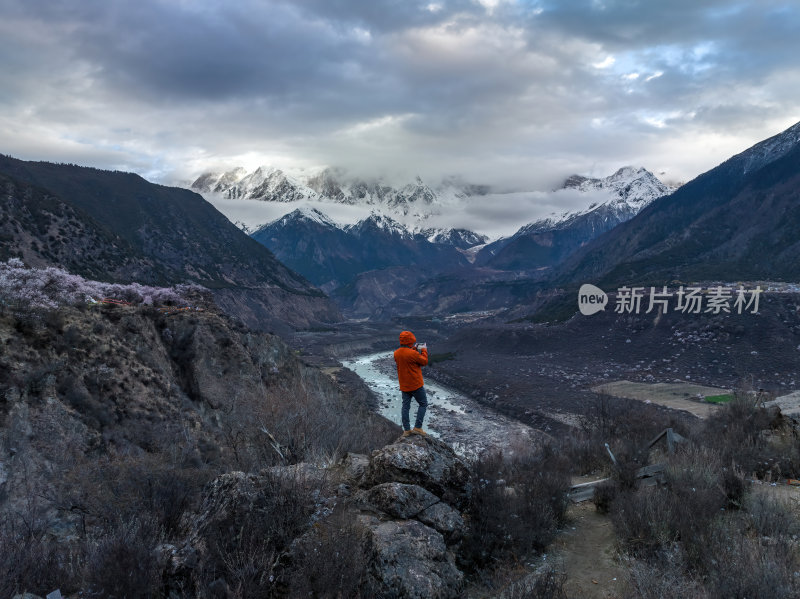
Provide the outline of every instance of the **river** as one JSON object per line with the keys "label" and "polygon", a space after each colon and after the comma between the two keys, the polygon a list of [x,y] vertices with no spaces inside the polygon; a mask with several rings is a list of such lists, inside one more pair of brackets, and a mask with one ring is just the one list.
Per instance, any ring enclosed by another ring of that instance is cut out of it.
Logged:
{"label": "river", "polygon": [[[462,456],[473,459],[487,449],[499,449],[505,452],[513,452],[515,448],[527,447],[540,437],[540,432],[524,424],[500,414],[453,389],[441,385],[428,379],[425,383],[429,406],[423,428],[430,434],[448,443]],[[398,388],[395,367],[391,350],[354,357],[342,361],[343,366],[358,374],[378,397],[380,415],[400,424],[401,394]],[[416,411],[416,404],[412,399],[410,417],[413,424]]]}

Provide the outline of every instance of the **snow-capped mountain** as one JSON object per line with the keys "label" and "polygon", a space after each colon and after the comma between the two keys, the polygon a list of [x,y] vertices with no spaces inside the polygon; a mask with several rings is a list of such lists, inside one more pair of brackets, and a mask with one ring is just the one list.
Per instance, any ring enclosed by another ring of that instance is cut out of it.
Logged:
{"label": "snow-capped mountain", "polygon": [[576,189],[583,192],[600,191],[608,192],[611,196],[608,202],[620,207],[624,205],[637,212],[656,199],[674,190],[662,182],[649,171],[642,167],[637,168],[630,166],[625,166],[606,178],[588,178],[577,175],[570,176],[563,184],[562,189]]}
{"label": "snow-capped mountain", "polygon": [[747,149],[682,186],[669,196],[661,199],[629,221],[594,241],[565,262],[560,274],[563,281],[607,280],[611,284],[638,280],[687,281],[717,280],[738,281],[756,280],[797,281],[800,276],[800,192],[800,122],[784,131]]}
{"label": "snow-capped mountain", "polygon": [[449,245],[465,250],[486,243],[488,239],[487,235],[482,235],[466,229],[458,228],[444,229],[446,228],[427,228],[419,231],[419,234],[423,236],[431,243]]}
{"label": "snow-capped mountain", "polygon": [[250,173],[241,167],[222,173],[204,173],[191,184],[191,189],[203,193],[213,193],[222,195],[226,199],[249,199],[274,202],[289,202],[320,199],[318,194],[312,189],[308,187],[302,179],[294,175],[288,174],[282,170],[274,167],[263,166]]}
{"label": "snow-capped mountain", "polygon": [[361,220],[354,224],[344,226],[345,231],[357,237],[375,234],[391,237],[397,239],[414,239],[414,234],[407,227],[387,215],[377,212],[373,212],[366,218]]}
{"label": "snow-capped mountain", "polygon": [[316,192],[320,197],[347,204],[356,205],[383,206],[406,215],[416,208],[418,212],[423,213],[430,210],[433,205],[440,202],[439,193],[424,183],[420,177],[416,177],[414,182],[395,188],[379,180],[368,181],[360,179],[349,179],[344,172],[334,169],[328,168],[308,180],[308,186]]}
{"label": "snow-capped mountain", "polygon": [[623,167],[611,176],[601,179],[591,179],[575,175],[567,179],[561,189],[575,189],[583,193],[606,192],[611,196],[607,201],[591,203],[586,209],[564,213],[535,221],[522,227],[515,235],[540,231],[564,229],[573,227],[577,221],[585,220],[596,223],[599,228],[605,230],[631,218],[656,199],[672,192],[674,188],[667,186],[644,168]]}
{"label": "snow-capped mountain", "polygon": [[[506,201],[501,194],[493,194],[488,186],[469,185],[458,179],[447,179],[432,187],[420,178],[396,187],[378,179],[370,181],[349,177],[345,171],[330,169],[289,173],[273,167],[262,167],[250,173],[241,168],[223,173],[202,175],[191,185],[195,190],[231,200],[250,200],[302,207],[259,227],[250,235],[271,250],[283,262],[338,299],[343,310],[368,310],[403,293],[408,287],[440,274],[483,266],[502,271],[532,270],[555,265],[583,244],[635,215],[640,209],[671,190],[644,168],[625,167],[603,180],[574,176],[567,179],[560,193],[585,194],[586,202],[600,200],[584,209],[540,219],[523,227],[514,235],[487,245],[487,236],[462,228],[432,228],[431,222],[448,222],[448,217],[469,202],[478,203]],[[336,214],[353,210],[360,216],[341,223],[327,215]]]}
{"label": "snow-capped mountain", "polygon": [[656,199],[670,193],[675,190],[664,184],[646,169],[626,166],[608,177],[600,179],[573,175],[566,180],[561,189],[573,189],[583,193],[602,193],[608,195],[608,200],[593,203],[586,209],[555,215],[526,224],[513,235],[488,244],[477,253],[476,264],[485,265],[504,270],[527,270],[553,266],[565,258],[582,245],[601,234],[630,219]]}
{"label": "snow-capped mountain", "polygon": [[274,167],[263,166],[250,173],[241,167],[222,173],[207,172],[201,175],[190,185],[191,189],[202,194],[215,194],[225,199],[243,199],[272,202],[292,202],[306,200],[369,207],[398,218],[407,217],[420,221],[472,195],[486,192],[485,186],[468,185],[452,178],[444,180],[434,187],[427,184],[419,177],[408,183],[398,186],[393,186],[380,179],[367,180],[350,176],[340,169],[309,170],[290,173]]}
{"label": "snow-capped mountain", "polygon": [[[446,178],[434,185],[427,183],[418,177],[406,184],[392,185],[379,178],[369,180],[350,176],[345,170],[333,168],[300,170],[291,172],[270,166],[263,166],[249,173],[241,167],[222,173],[204,173],[191,184],[192,189],[206,195],[226,199],[239,199],[283,203],[310,201],[316,203],[331,203],[362,208],[391,217],[418,231],[431,227],[425,223],[433,216],[447,215],[463,208],[467,202],[484,202],[482,197],[492,193],[490,186],[471,184],[457,178]],[[654,199],[672,190],[644,168],[624,167],[609,177],[597,179],[574,175],[566,180],[562,189],[574,190],[591,195],[609,197],[580,212],[588,212],[606,204],[604,210],[618,214],[614,217],[618,223],[631,217]],[[568,212],[537,220],[536,228],[556,226],[558,222],[567,221],[575,217],[579,212]],[[476,245],[462,239],[461,244]]]}
{"label": "snow-capped mountain", "polygon": [[305,207],[301,207],[273,222],[272,225],[277,224],[283,227],[290,225],[292,222],[303,221],[324,227],[338,229],[342,228],[341,226],[319,210],[315,208]]}

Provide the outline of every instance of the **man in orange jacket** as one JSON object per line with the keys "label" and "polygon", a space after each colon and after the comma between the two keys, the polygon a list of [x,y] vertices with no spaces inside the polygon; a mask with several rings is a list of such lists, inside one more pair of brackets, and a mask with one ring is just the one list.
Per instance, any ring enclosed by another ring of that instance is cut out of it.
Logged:
{"label": "man in orange jacket", "polygon": [[[413,434],[426,435],[422,427],[427,405],[427,400],[421,368],[428,364],[428,354],[426,345],[417,346],[415,336],[409,331],[402,331],[399,336],[401,347],[394,351],[394,357],[397,367],[399,386],[402,393],[402,406],[401,415],[404,437]],[[410,404],[412,396],[416,401],[418,405],[414,429],[411,431],[409,418]]]}

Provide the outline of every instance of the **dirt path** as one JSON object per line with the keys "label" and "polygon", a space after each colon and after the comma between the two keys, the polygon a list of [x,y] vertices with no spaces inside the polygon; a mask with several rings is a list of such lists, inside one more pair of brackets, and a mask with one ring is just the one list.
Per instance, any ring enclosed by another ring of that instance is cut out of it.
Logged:
{"label": "dirt path", "polygon": [[569,599],[607,599],[619,597],[623,587],[626,575],[625,569],[613,559],[616,539],[609,516],[598,514],[592,502],[582,502],[571,506],[567,513],[571,522],[555,541],[551,548],[567,577],[564,589]]}

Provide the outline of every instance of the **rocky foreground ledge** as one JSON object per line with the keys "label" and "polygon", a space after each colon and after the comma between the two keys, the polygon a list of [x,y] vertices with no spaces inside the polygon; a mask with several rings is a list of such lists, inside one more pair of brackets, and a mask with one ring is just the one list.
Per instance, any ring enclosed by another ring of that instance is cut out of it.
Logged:
{"label": "rocky foreground ledge", "polygon": [[[338,464],[325,468],[304,464],[276,467],[258,474],[235,472],[224,474],[208,484],[200,512],[186,520],[187,536],[183,545],[165,547],[167,578],[173,580],[175,589],[181,587],[181,580],[190,580],[193,569],[210,567],[208,561],[221,529],[232,535],[243,534],[237,524],[241,514],[261,509],[260,498],[264,488],[274,484],[277,477],[286,480],[311,482],[320,490],[312,519],[318,521],[338,510],[344,510],[357,525],[358,536],[342,538],[342,543],[360,543],[359,561],[364,564],[365,578],[360,585],[374,596],[420,598],[448,598],[460,596],[464,576],[457,566],[458,548],[466,529],[461,510],[465,509],[470,491],[470,474],[466,463],[446,444],[432,437],[413,436],[399,439],[369,455],[348,453]],[[307,547],[302,536],[292,543],[288,553],[275,558],[290,571],[293,563],[309,557],[301,554]],[[220,580],[221,596],[232,581]],[[330,556],[320,555],[317,559],[324,560]]]}

